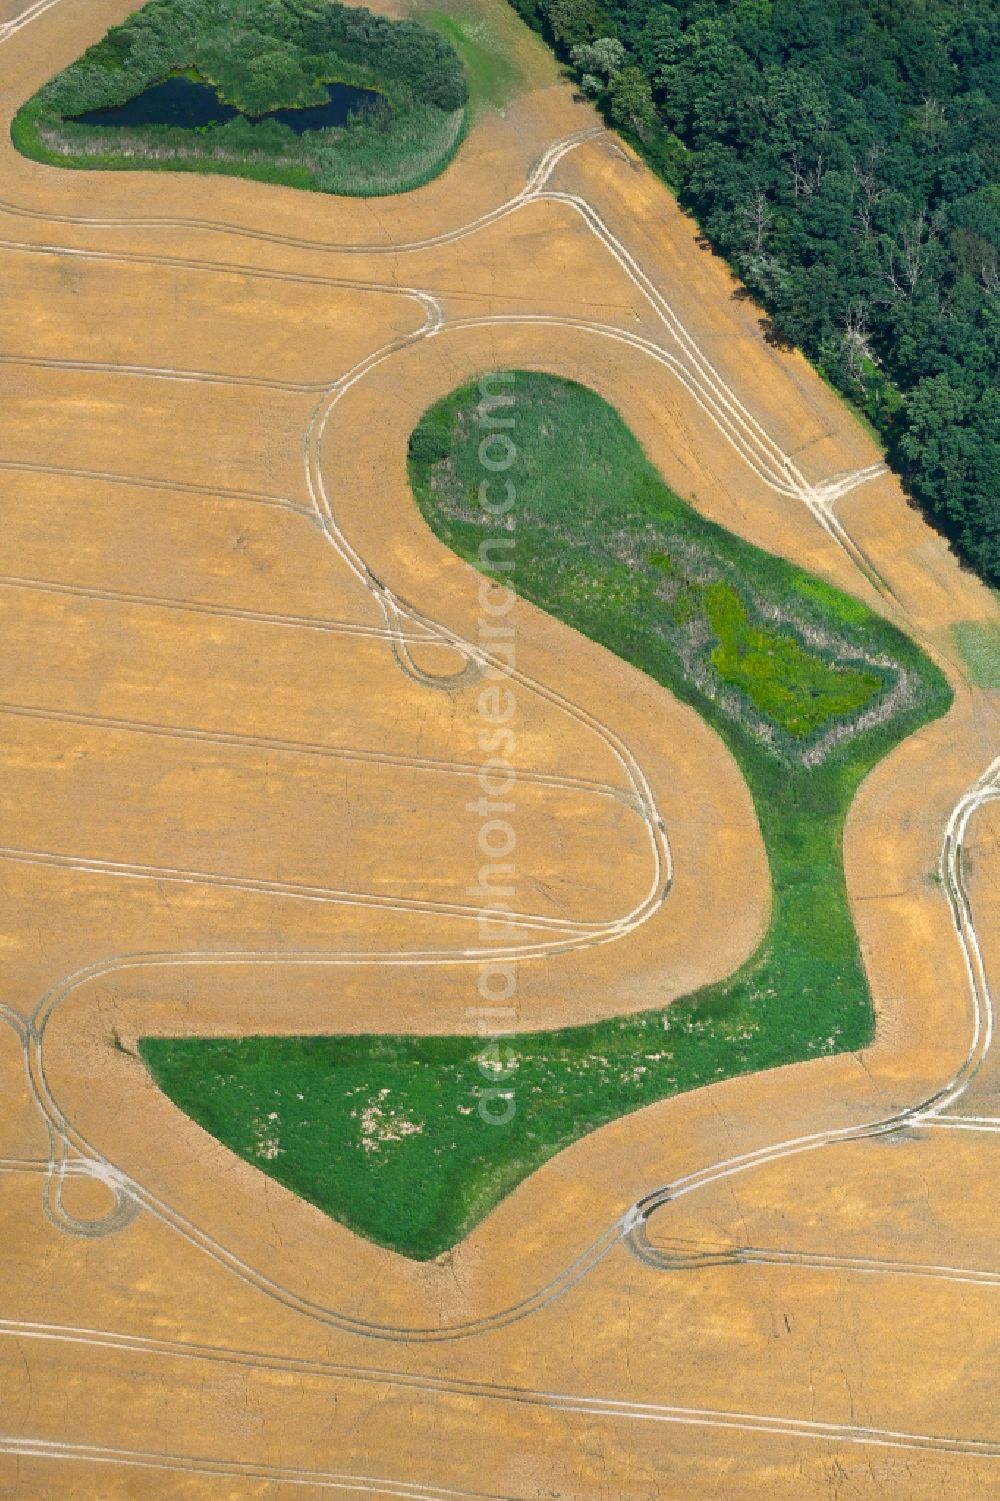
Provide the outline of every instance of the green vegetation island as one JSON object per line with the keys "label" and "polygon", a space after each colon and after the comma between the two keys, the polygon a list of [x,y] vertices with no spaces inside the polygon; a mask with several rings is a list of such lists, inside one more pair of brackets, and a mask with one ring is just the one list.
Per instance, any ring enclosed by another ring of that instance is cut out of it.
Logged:
{"label": "green vegetation island", "polygon": [[432,28],[324,0],[152,0],[26,101],[12,123],[12,140],[22,154],[52,165],[90,169],[191,171],[232,175],[336,194],[371,197],[413,189],[441,172],[456,152],[466,128],[469,91],[462,63],[451,41]]}
{"label": "green vegetation island", "polygon": [[1000,7],[994,0],[511,0],[516,11],[570,64],[582,88],[666,180],[766,311],[768,336],[800,347],[829,381],[871,421],[886,446],[889,460],[934,523],[988,583],[1000,584]]}
{"label": "green vegetation island", "polygon": [[[183,1110],[238,1154],[364,1236],[416,1259],[433,1258],[450,1248],[531,1171],[594,1127],[668,1096],[731,1076],[863,1047],[873,1035],[872,1003],[847,902],[842,853],[844,815],[863,776],[902,739],[949,708],[951,693],[943,675],[908,638],[856,600],[712,524],[668,489],[616,411],[591,390],[551,375],[513,371],[505,420],[517,455],[512,567],[501,580],[548,613],[635,665],[701,714],[734,753],[752,793],[769,860],[773,890],[770,928],[756,954],[731,978],[654,1010],[589,1025],[518,1034],[498,1044],[517,1110],[501,1130],[477,1114],[482,1038],[375,1036],[143,1040],[140,1051],[161,1087]],[[480,386],[470,384],[430,408],[410,439],[410,475],[416,502],[432,530],[459,556],[481,568],[480,545],[499,525],[480,505]]]}

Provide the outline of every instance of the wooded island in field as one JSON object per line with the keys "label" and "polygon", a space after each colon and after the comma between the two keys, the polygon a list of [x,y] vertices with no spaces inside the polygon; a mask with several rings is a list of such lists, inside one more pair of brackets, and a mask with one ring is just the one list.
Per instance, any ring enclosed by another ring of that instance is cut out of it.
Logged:
{"label": "wooded island in field", "polygon": [[307,0],[152,0],[46,85],[19,110],[12,127],[13,142],[26,156],[67,167],[215,172],[345,195],[368,196],[404,191],[427,181],[445,168],[463,136],[468,90],[462,64],[451,42],[429,27],[409,21],[394,21],[359,7]]}

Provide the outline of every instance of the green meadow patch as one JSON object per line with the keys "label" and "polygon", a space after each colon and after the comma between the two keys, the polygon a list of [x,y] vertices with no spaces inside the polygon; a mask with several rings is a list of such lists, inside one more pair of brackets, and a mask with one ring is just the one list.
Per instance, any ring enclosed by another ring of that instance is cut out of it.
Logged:
{"label": "green meadow patch", "polygon": [[1000,623],[990,622],[962,622],[953,626],[953,636],[963,660],[974,682],[980,687],[990,689],[1000,689]]}
{"label": "green meadow patch", "polygon": [[[640,1106],[726,1077],[861,1047],[872,1038],[873,1011],[846,898],[841,846],[844,815],[863,776],[900,740],[947,709],[951,695],[943,676],[911,641],[859,602],[713,525],[667,488],[618,414],[592,391],[553,376],[519,371],[502,389],[513,398],[504,413],[517,458],[508,472],[517,500],[503,522],[514,569],[500,578],[543,609],[632,663],[698,711],[726,741],[753,794],[773,879],[771,925],[756,954],[733,976],[673,1003],[587,1026],[518,1034],[495,1042],[488,1060],[509,1089],[511,1117],[499,1126],[479,1112],[485,1070],[481,1038],[382,1035],[321,1038],[149,1039],[142,1054],[170,1098],[231,1148],[363,1235],[414,1258],[431,1258],[447,1250],[532,1171],[582,1134]],[[417,505],[437,536],[477,566],[481,541],[497,536],[498,521],[481,508],[479,389],[466,385],[429,410],[410,440],[410,474]],[[530,902],[527,888],[512,905]]]}
{"label": "green meadow patch", "polygon": [[453,46],[463,65],[469,88],[470,104],[473,110],[487,106],[500,107],[521,88],[523,80],[517,65],[504,43],[503,38],[483,21],[461,12],[432,9],[419,11],[421,21],[440,33]]}

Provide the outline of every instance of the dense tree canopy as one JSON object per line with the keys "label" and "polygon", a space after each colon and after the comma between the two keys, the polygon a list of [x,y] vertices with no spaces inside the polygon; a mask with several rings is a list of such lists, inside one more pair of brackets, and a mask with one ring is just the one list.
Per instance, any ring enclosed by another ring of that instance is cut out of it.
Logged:
{"label": "dense tree canopy", "polygon": [[[774,334],[801,346],[835,385],[859,403],[884,435],[895,467],[963,556],[994,584],[1000,582],[1000,11],[994,0],[512,0],[521,13],[573,60],[585,90],[599,98],[613,123],[634,137],[767,309]],[[619,42],[621,53],[607,53],[606,37]]]}

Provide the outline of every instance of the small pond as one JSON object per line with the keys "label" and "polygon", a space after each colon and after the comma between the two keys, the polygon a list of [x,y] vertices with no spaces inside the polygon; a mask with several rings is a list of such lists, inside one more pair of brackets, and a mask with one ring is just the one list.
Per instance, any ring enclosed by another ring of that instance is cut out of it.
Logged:
{"label": "small pond", "polygon": [[[191,128],[223,123],[241,117],[241,111],[221,100],[214,86],[178,75],[153,85],[121,105],[89,111],[74,117],[74,122],[94,126],[178,126]],[[275,110],[258,116],[243,116],[255,123],[269,119],[288,126],[299,136],[304,132],[345,125],[352,114],[369,111],[382,102],[383,96],[376,92],[340,83],[325,84],[329,101],[323,105]]]}

